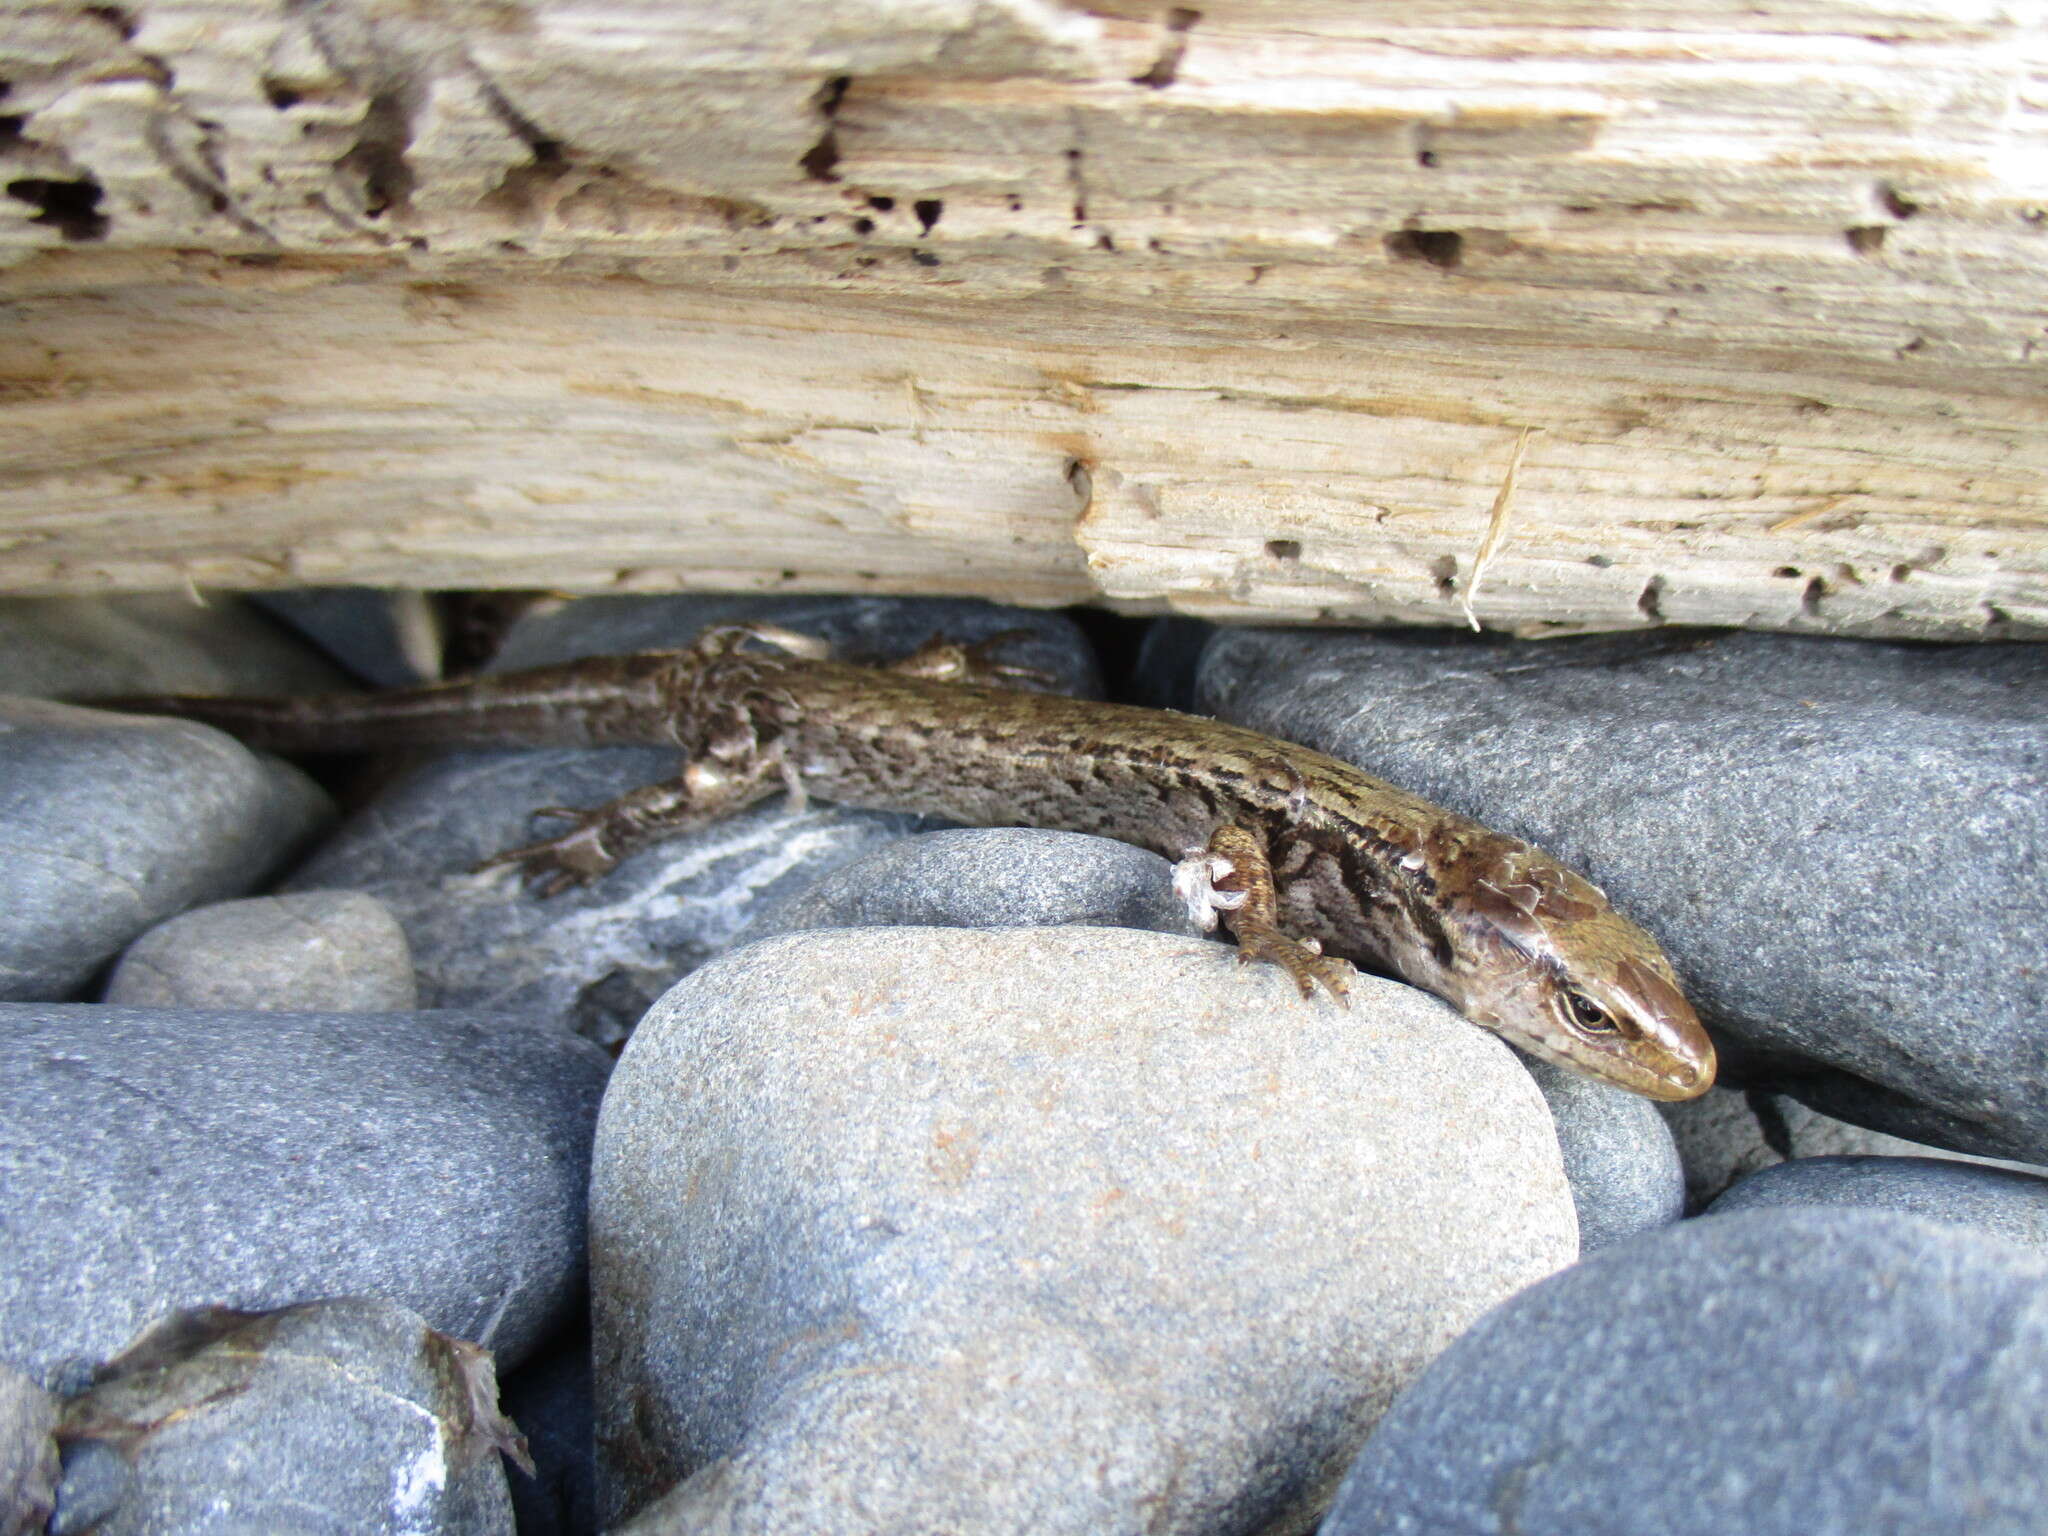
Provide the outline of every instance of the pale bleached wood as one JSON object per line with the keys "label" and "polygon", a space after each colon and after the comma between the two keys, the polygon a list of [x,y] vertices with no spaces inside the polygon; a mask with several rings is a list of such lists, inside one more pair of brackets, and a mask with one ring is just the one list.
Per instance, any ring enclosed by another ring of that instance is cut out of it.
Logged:
{"label": "pale bleached wood", "polygon": [[[2048,54],[2039,6],[1943,3],[1383,4],[1272,0],[1082,11],[1019,0],[259,4],[251,0],[137,0],[124,11],[27,4],[0,15],[2,199],[0,589],[27,592],[345,582],[660,590],[679,586],[973,592],[1038,604],[1099,598],[1229,618],[1463,622],[1541,632],[1674,621],[1957,638],[2048,630],[2048,469],[2041,346],[2048,333]],[[1476,594],[1469,578],[1498,501],[1500,534]],[[1531,433],[1511,497],[1498,492],[1522,431]]]}

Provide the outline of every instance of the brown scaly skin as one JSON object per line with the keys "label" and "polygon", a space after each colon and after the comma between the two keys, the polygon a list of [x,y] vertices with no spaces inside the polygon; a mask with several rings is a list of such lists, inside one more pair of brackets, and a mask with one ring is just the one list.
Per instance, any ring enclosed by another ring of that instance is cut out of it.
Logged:
{"label": "brown scaly skin", "polygon": [[1716,1054],[1657,943],[1611,908],[1599,890],[1534,847],[1496,833],[1329,756],[1214,720],[957,680],[1022,675],[937,642],[897,668],[878,670],[825,660],[816,641],[759,626],[711,629],[687,650],[601,658],[393,694],[286,700],[155,699],[123,702],[204,720],[281,751],[342,751],[418,743],[496,745],[641,743],[677,746],[686,761],[682,775],[589,811],[554,811],[572,822],[566,832],[490,861],[518,865],[542,895],[599,877],[639,846],[739,810],[782,789],[856,806],[932,813],[969,824],[1049,827],[1107,836],[1178,858],[1199,916],[1220,911],[1247,956],[1277,960],[1308,994],[1318,982],[1342,996],[1350,960],[1425,988],[1531,1052],[1655,1099],[1692,1099],[1713,1084]]}

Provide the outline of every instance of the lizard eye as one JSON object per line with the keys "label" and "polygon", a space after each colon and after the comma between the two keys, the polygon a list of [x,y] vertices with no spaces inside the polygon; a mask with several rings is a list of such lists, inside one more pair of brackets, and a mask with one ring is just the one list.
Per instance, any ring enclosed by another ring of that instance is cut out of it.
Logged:
{"label": "lizard eye", "polygon": [[1586,1034],[1609,1034],[1617,1032],[1619,1027],[1614,1017],[1583,993],[1575,990],[1566,990],[1564,994],[1565,1005],[1574,1026]]}

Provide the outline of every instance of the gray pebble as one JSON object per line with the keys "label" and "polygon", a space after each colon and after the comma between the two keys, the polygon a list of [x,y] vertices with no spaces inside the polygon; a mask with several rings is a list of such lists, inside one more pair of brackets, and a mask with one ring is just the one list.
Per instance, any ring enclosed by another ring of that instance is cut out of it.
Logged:
{"label": "gray pebble", "polygon": [[433,1536],[511,1536],[514,1526],[499,1447],[517,1444],[495,1409],[496,1389],[487,1356],[431,1330],[418,1315],[389,1302],[345,1297],[253,1316],[240,1313],[172,1318],[103,1371],[91,1392],[65,1405],[65,1433],[81,1440],[81,1453],[67,1459],[58,1512],[65,1528],[105,1536],[184,1536],[195,1531],[237,1536],[330,1536],[343,1531]]}
{"label": "gray pebble", "polygon": [[1831,1156],[1928,1157],[2039,1173],[2045,1171],[2023,1163],[1988,1159],[1934,1147],[1834,1119],[1784,1095],[1759,1090],[1743,1091],[1717,1087],[1696,1100],[1656,1105],[1674,1135],[1686,1177],[1688,1213],[1701,1212],[1738,1180],[1789,1159],[1808,1159]]}
{"label": "gray pebble", "polygon": [[1688,1222],[1610,1249],[1518,1295],[1456,1341],[1383,1418],[1322,1526],[1322,1536],[1458,1532],[1466,1536],[1729,1536],[1954,1536],[2048,1532],[2048,1258],[1962,1229],[1876,1211],[1775,1209]]}
{"label": "gray pebble", "polygon": [[344,685],[343,674],[325,659],[236,598],[214,597],[202,605],[185,596],[130,595],[107,597],[0,598],[0,692],[33,697],[86,699],[95,696],[142,693],[251,694],[324,692]]}
{"label": "gray pebble", "polygon": [[122,1006],[346,1012],[412,1011],[419,1005],[410,953],[403,931],[386,906],[364,892],[318,891],[219,903],[184,913],[149,930],[125,950],[110,977],[103,1001]]}
{"label": "gray pebble", "polygon": [[[908,815],[848,810],[821,803],[796,813],[781,799],[642,850],[598,882],[546,900],[524,893],[512,869],[470,873],[486,857],[546,836],[559,825],[533,817],[539,806],[593,806],[640,785],[674,776],[679,760],[672,750],[616,749],[449,753],[401,776],[291,877],[288,889],[348,888],[371,891],[392,909],[411,944],[423,999],[432,1006],[513,1009],[558,1020],[601,1045],[616,1046],[665,987],[732,942],[751,918],[840,865],[934,822]],[[586,598],[516,625],[494,670],[687,643],[709,624],[759,619],[820,636],[853,655],[905,655],[935,631],[970,642],[1022,625],[1032,637],[1002,650],[1002,659],[1046,670],[1066,687],[1087,690],[1099,683],[1084,641],[1070,620],[979,603],[881,599],[675,598]]]}
{"label": "gray pebble", "polygon": [[1581,1253],[1592,1253],[1637,1233],[1677,1221],[1685,1212],[1685,1185],[1676,1144],[1656,1105],[1647,1099],[1542,1060],[1524,1056],[1523,1061],[1544,1094],[1553,1115],[1578,1218]]}
{"label": "gray pebble", "polygon": [[628,1045],[605,1103],[593,1173],[592,1239],[600,1492],[613,1519],[686,1482],[646,1513],[646,1530],[1159,1532],[1250,1530],[1304,1518],[1401,1383],[1487,1308],[1573,1258],[1576,1225],[1548,1109],[1507,1047],[1422,992],[1364,977],[1349,1008],[1302,998],[1277,967],[1239,967],[1225,947],[1154,932],[1074,929],[856,929],[768,939],[721,958],[669,992]]}
{"label": "gray pebble", "polygon": [[2048,649],[2027,645],[1915,646],[1761,634],[1658,634],[1518,644],[1470,637],[1222,631],[1203,659],[1202,696],[1225,717],[1321,748],[1550,850],[1594,879],[1668,948],[1697,1006],[1722,1038],[1728,1079],[1780,1087],[1826,1113],[1906,1137],[1998,1157],[2048,1159],[2048,817],[2042,722],[2048,718]]}
{"label": "gray pebble", "polygon": [[564,1319],[581,1285],[588,1144],[608,1064],[598,1051],[556,1030],[524,1019],[464,1014],[299,1014],[44,1005],[0,1005],[0,1137],[14,1151],[0,1193],[0,1335],[13,1362],[50,1385],[73,1357],[104,1359],[149,1319],[172,1307],[216,1304],[259,1309],[342,1292],[384,1296],[415,1308],[445,1331],[484,1342],[515,1363]]}
{"label": "gray pebble", "polygon": [[185,722],[120,715],[37,700],[0,698],[0,844],[6,847],[5,901],[0,901],[0,998],[30,1000],[69,997],[138,933],[185,907],[241,894],[275,871],[334,813],[328,799],[303,773],[276,759],[260,758],[221,732]]}
{"label": "gray pebble", "polygon": [[970,927],[1078,925],[1128,927],[1196,936],[1183,903],[1172,893],[1172,865],[1158,854],[1100,837],[1034,828],[939,830],[890,842],[840,867],[761,915],[745,931],[746,940],[811,929],[872,926],[949,926]]}
{"label": "gray pebble", "polygon": [[1748,1177],[1723,1194],[1710,1209],[1715,1216],[1765,1207],[1858,1207],[1887,1210],[1965,1226],[1998,1238],[2048,1252],[2048,1177],[1948,1160],[1889,1156],[1832,1156],[1800,1159],[1778,1164]]}

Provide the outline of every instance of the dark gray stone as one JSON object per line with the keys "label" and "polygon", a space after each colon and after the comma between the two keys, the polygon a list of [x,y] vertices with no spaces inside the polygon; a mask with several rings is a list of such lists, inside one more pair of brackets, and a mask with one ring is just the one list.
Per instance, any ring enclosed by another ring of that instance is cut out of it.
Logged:
{"label": "dark gray stone", "polygon": [[1656,1105],[1673,1134],[1685,1172],[1688,1215],[1702,1211],[1739,1180],[1786,1160],[1839,1156],[1926,1157],[2039,1173],[2048,1172],[2024,1163],[1982,1158],[1905,1139],[1831,1118],[1787,1096],[1760,1090],[1744,1091],[1718,1087],[1696,1100]]}
{"label": "dark gray stone", "polygon": [[[288,889],[367,889],[390,906],[411,943],[422,998],[432,1006],[518,1009],[560,1020],[601,1045],[617,1045],[666,986],[732,942],[752,916],[860,855],[935,822],[905,815],[848,810],[820,803],[795,813],[781,800],[647,848],[594,884],[545,900],[523,892],[512,869],[470,874],[485,857],[546,835],[553,824],[532,817],[537,806],[590,806],[678,771],[678,757],[670,750],[617,749],[450,753],[398,778],[287,882]],[[1001,659],[1046,670],[1070,690],[1097,686],[1092,660],[1071,620],[977,603],[892,599],[676,598],[588,598],[517,625],[494,667],[500,670],[608,653],[686,644],[707,625],[758,619],[828,639],[852,658],[901,656],[936,632],[970,643],[1022,625],[1032,637],[1003,649]]]}
{"label": "dark gray stone", "polygon": [[587,1149],[608,1063],[593,1047],[531,1020],[486,1015],[241,1013],[48,1005],[0,1005],[0,1141],[12,1150],[0,1194],[0,1354],[51,1385],[69,1357],[104,1358],[167,1308],[219,1304],[255,1310],[343,1292],[382,1296],[415,1308],[442,1330],[487,1344],[514,1364],[564,1319],[581,1286]]}
{"label": "dark gray stone", "polygon": [[121,955],[102,999],[112,1005],[164,1008],[181,1007],[308,1012],[406,1012],[419,1006],[412,964],[404,933],[386,906],[365,893],[349,891],[320,891],[213,904],[172,918],[142,935]]}
{"label": "dark gray stone", "polygon": [[432,599],[425,592],[361,587],[295,589],[249,595],[252,604],[309,639],[356,678],[375,687],[396,688],[431,681],[440,676],[443,641],[441,621]]}
{"label": "dark gray stone", "polygon": [[722,957],[670,991],[628,1045],[605,1103],[593,1171],[592,1244],[600,1490],[608,1519],[648,1504],[646,1530],[745,1532],[1002,1531],[1109,1536],[1297,1528],[1401,1382],[1482,1311],[1575,1255],[1574,1218],[1548,1109],[1510,1051],[1423,992],[1361,977],[1349,1008],[1301,996],[1277,966],[1239,967],[1226,947],[1153,932],[1068,928],[836,930],[765,940]]}
{"label": "dark gray stone", "polygon": [[202,605],[185,596],[130,595],[107,597],[0,598],[0,692],[31,697],[81,699],[114,694],[158,693],[243,694],[320,692],[343,686],[343,674],[318,654],[233,597],[214,597]]}
{"label": "dark gray stone", "polygon": [[62,1452],[62,1477],[56,1489],[54,1514],[49,1523],[48,1536],[81,1536],[99,1529],[135,1497],[137,1485],[136,1473],[124,1453],[106,1440],[73,1440]]}
{"label": "dark gray stone", "polygon": [[281,866],[333,813],[326,796],[302,773],[279,760],[257,756],[219,731],[185,722],[120,715],[39,700],[0,698],[0,844],[6,847],[5,900],[0,902],[0,998],[28,1000],[69,997],[136,935],[178,910],[245,892]]}
{"label": "dark gray stone", "polygon": [[1656,634],[1523,644],[1466,636],[1223,631],[1205,654],[1202,694],[1225,717],[1321,748],[1552,851],[1590,876],[1667,946],[1698,1007],[1722,1040],[1727,1079],[1783,1088],[1824,1113],[1918,1140],[2001,1157],[2048,1161],[2048,782],[2042,721],[2048,718],[2048,648],[2020,645],[1918,646],[1758,634]]}
{"label": "dark gray stone", "polygon": [[1684,1223],[1608,1250],[1516,1296],[1455,1341],[1384,1416],[1322,1525],[1322,1536],[1458,1532],[1468,1536],[1729,1536],[1954,1536],[2016,1536],[2048,1529],[2048,1258],[1956,1227],[1876,1211],[1758,1211]]}
{"label": "dark gray stone", "polygon": [[1800,1159],[1778,1164],[1748,1177],[1723,1194],[1710,1209],[1717,1216],[1766,1207],[1856,1207],[1887,1210],[1965,1226],[1994,1237],[2048,1252],[2048,1177],[1955,1161],[1913,1157],[1833,1156]]}
{"label": "dark gray stone", "polygon": [[[389,1302],[345,1297],[251,1317],[245,1314],[173,1320],[165,1340],[153,1335],[107,1369],[90,1392],[66,1405],[65,1430],[78,1448],[68,1460],[58,1510],[67,1530],[92,1530],[96,1536],[330,1536],[342,1531],[434,1536],[512,1536],[513,1520],[499,1448],[514,1443],[498,1416],[489,1358],[430,1329],[418,1315]],[[88,1527],[84,1517],[105,1509],[104,1518]]]}
{"label": "dark gray stone", "polygon": [[1685,1184],[1676,1144],[1656,1105],[1645,1098],[1539,1059],[1521,1057],[1550,1106],[1578,1218],[1581,1253],[1592,1253],[1637,1233],[1676,1222],[1685,1212]]}
{"label": "dark gray stone", "polygon": [[525,1438],[535,1470],[531,1476],[516,1470],[507,1472],[519,1536],[589,1536],[599,1530],[596,1501],[593,1384],[588,1330],[579,1326],[504,1381],[502,1397],[504,1411]]}
{"label": "dark gray stone", "polygon": [[1172,889],[1172,864],[1155,853],[1102,838],[1041,828],[938,830],[889,843],[840,867],[761,915],[744,932],[747,940],[812,929],[875,926],[947,926],[972,927],[1080,925],[1140,928],[1200,937]]}
{"label": "dark gray stone", "polygon": [[1218,626],[1205,621],[1177,616],[1153,620],[1145,630],[1131,682],[1131,703],[1186,712],[1199,708],[1198,685],[1201,657]]}
{"label": "dark gray stone", "polygon": [[1047,671],[1055,691],[1089,697],[1101,695],[1100,674],[1078,625],[1061,614],[999,606],[981,600],[928,598],[677,594],[669,596],[592,596],[524,618],[512,628],[489,670],[499,672],[588,656],[685,646],[711,625],[757,622],[772,624],[825,640],[839,659],[862,663],[885,662],[904,657],[934,635],[971,644],[1010,631],[1022,631],[997,651],[999,661]]}

